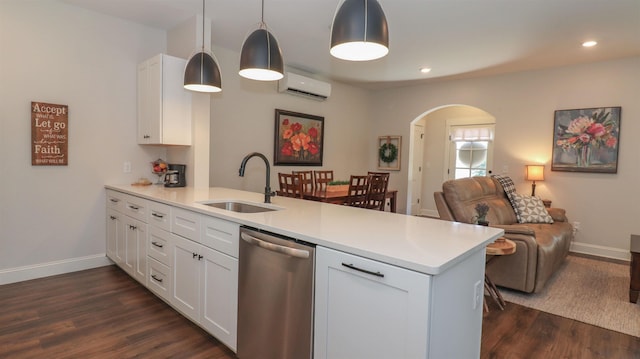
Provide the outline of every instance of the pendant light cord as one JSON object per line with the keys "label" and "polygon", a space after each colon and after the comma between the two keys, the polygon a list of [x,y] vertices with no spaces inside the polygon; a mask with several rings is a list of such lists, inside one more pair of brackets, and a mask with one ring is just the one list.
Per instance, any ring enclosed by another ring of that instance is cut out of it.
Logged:
{"label": "pendant light cord", "polygon": [[261,20],[260,27],[266,29],[266,25],[264,21],[264,0],[262,0],[261,3],[262,3],[261,10]]}
{"label": "pendant light cord", "polygon": [[202,29],[202,51],[204,54],[205,31],[205,1],[207,0],[203,0],[203,10]]}

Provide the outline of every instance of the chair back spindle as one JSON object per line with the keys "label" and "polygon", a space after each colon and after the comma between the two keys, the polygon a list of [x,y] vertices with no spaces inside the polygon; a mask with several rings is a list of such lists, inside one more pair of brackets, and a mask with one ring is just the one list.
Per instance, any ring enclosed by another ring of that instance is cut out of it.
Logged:
{"label": "chair back spindle", "polygon": [[301,175],[297,174],[278,173],[278,178],[280,190],[279,195],[287,197],[302,198],[303,190]]}

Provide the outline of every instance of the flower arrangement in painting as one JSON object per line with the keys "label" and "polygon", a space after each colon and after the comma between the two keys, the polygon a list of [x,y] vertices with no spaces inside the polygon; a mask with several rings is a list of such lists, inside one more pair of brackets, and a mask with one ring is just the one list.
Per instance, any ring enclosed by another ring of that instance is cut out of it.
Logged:
{"label": "flower arrangement in painting", "polygon": [[283,118],[280,125],[281,134],[283,141],[279,150],[282,155],[295,158],[300,160],[313,158],[315,156],[319,155],[320,149],[319,140],[319,130],[315,127],[311,127],[307,128],[299,122],[293,122],[288,119],[290,118]]}
{"label": "flower arrangement in painting", "polygon": [[615,122],[610,116],[610,112],[602,111],[594,111],[590,117],[580,116],[571,120],[568,126],[559,125],[559,135],[556,144],[566,151],[572,149],[576,150],[577,156],[577,165],[581,167],[585,167],[590,165],[590,153],[592,147],[598,147],[615,148],[617,145],[617,133],[618,129]]}

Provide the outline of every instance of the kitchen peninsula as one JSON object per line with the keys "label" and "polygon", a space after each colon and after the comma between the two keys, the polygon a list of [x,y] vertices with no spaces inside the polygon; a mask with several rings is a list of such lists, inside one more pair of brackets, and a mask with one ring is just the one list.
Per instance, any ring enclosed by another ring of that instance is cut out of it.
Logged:
{"label": "kitchen peninsula", "polygon": [[[263,204],[264,194],[221,188],[167,188],[156,186],[107,185],[107,255],[126,271],[168,303],[236,351],[237,275],[239,229],[242,225],[316,244],[315,296],[313,352],[315,358],[352,357],[401,357],[406,358],[479,357],[480,350],[485,250],[486,245],[504,233],[499,229],[282,197],[272,197],[272,204]],[[219,291],[206,289],[202,279],[191,289],[181,280],[178,269],[181,264],[178,252],[185,247],[188,257],[213,261],[229,275],[217,282]],[[254,213],[241,213],[209,206],[211,202],[233,201],[267,207],[273,210]],[[193,292],[195,297],[181,295],[184,290]],[[214,300],[205,295],[224,296]],[[351,266],[367,269],[353,271]]]}

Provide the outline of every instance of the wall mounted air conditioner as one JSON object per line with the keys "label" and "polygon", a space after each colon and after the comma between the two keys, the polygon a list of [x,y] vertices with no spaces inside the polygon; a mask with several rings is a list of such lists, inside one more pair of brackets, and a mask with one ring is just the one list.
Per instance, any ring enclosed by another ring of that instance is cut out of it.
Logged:
{"label": "wall mounted air conditioner", "polygon": [[286,92],[290,94],[309,98],[320,101],[326,100],[330,96],[331,90],[331,84],[326,82],[321,81],[292,73],[285,73],[284,77],[278,82],[278,88],[279,92]]}

